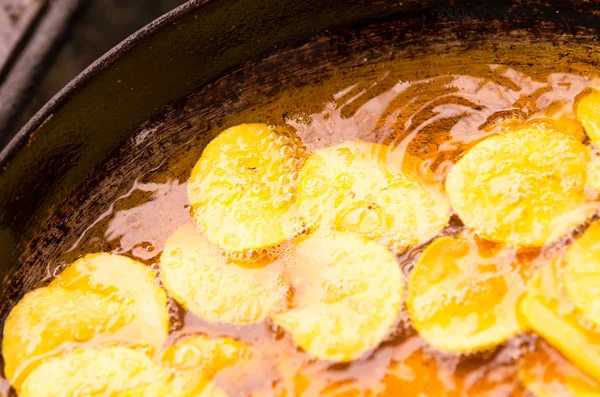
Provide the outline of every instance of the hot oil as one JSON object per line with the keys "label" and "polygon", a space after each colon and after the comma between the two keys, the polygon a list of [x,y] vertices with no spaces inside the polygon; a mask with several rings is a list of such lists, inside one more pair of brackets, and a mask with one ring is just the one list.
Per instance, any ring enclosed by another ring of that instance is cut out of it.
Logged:
{"label": "hot oil", "polygon": [[[411,155],[421,159],[420,170],[443,182],[452,165],[467,150],[486,136],[544,117],[581,129],[575,120],[574,108],[581,95],[592,88],[600,88],[600,70],[588,64],[572,62],[563,56],[566,49],[528,42],[497,45],[494,50],[458,48],[411,58],[361,57],[328,72],[316,83],[287,89],[268,97],[257,97],[253,104],[238,112],[226,115],[210,129],[212,136],[230,126],[246,122],[265,122],[275,125],[287,125],[298,133],[309,151],[350,140],[358,139],[391,145],[391,156]],[[289,335],[269,322],[240,327],[203,321],[171,301],[171,342],[188,334],[201,333],[211,336],[229,336],[255,346],[262,355],[251,365],[228,369],[217,375],[216,383],[231,396],[323,396],[348,397],[371,396],[520,396],[526,392],[517,377],[518,360],[526,352],[535,348],[535,336],[519,335],[500,348],[463,356],[441,354],[421,339],[411,327],[406,314],[402,314],[396,330],[374,351],[351,363],[339,364],[316,360],[296,348]],[[169,147],[164,160],[130,179],[128,190],[112,203],[48,268],[49,279],[75,258],[88,252],[107,251],[130,256],[147,264],[160,274],[158,259],[168,237],[181,226],[192,221],[187,200],[187,179],[206,142],[191,139]],[[423,247],[416,248],[398,257],[399,266],[408,274]],[[132,145],[143,143],[154,135],[151,125],[137,133]],[[455,235],[464,227],[454,217],[450,226],[441,233]],[[285,246],[269,255],[286,256]],[[187,109],[189,122],[194,123],[194,109]],[[145,150],[161,151],[150,144]]]}

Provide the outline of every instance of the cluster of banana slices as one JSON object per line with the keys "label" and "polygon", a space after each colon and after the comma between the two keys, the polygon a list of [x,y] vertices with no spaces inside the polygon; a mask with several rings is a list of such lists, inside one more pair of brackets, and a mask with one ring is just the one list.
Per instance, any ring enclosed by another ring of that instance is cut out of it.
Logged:
{"label": "cluster of banana slices", "polygon": [[[183,307],[208,322],[241,326],[269,320],[290,334],[297,346],[316,359],[347,363],[370,353],[397,327],[404,307],[413,328],[439,352],[465,354],[492,349],[518,334],[534,331],[545,340],[521,361],[520,380],[538,397],[563,395],[598,396],[600,388],[600,224],[594,222],[564,250],[533,261],[526,252],[552,245],[597,214],[600,185],[600,161],[582,141],[547,124],[527,125],[490,136],[473,146],[452,168],[443,187],[419,167],[419,161],[383,145],[354,140],[308,153],[298,138],[288,129],[260,124],[244,124],[224,130],[205,149],[189,180],[188,193],[194,222],[183,226],[168,239],[160,260],[161,289],[154,273],[147,266],[126,257],[104,253],[87,255],[70,266],[49,285],[30,292],[16,305],[6,321],[2,346],[6,375],[20,396],[225,396],[212,380],[221,369],[253,358],[254,348],[234,340],[192,334],[168,343],[169,321],[166,292]],[[600,93],[593,93],[579,103],[578,117],[592,143],[600,143]],[[427,244],[406,278],[395,258],[410,248]],[[453,210],[466,227],[457,235],[444,232]]]}
{"label": "cluster of banana slices", "polygon": [[11,312],[5,323],[2,347],[5,364],[5,374],[20,396],[87,396],[218,397],[226,395],[209,381],[220,370],[241,360],[249,359],[251,352],[248,346],[227,338],[210,339],[201,335],[188,335],[163,350],[169,332],[169,318],[166,293],[159,286],[153,272],[143,264],[123,256],[102,253],[88,255],[72,264],[47,286],[27,293]]}

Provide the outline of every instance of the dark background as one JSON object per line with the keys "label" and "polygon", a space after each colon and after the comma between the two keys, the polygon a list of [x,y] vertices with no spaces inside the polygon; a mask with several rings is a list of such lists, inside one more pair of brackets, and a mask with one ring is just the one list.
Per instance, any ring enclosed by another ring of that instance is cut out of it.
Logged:
{"label": "dark background", "polygon": [[[0,134],[4,136],[4,142],[17,132],[40,108],[73,78],[103,54],[140,28],[165,13],[184,3],[184,0],[9,0],[0,0],[0,44],[7,43],[11,33],[16,34],[19,29],[23,30],[22,21],[27,11],[38,7],[42,10],[37,18],[33,18],[27,35],[23,35],[19,56],[30,46],[35,46],[36,35],[50,36],[47,32],[39,33],[44,23],[51,25],[51,30],[65,28],[60,38],[52,38],[55,42],[39,71],[25,80],[33,81],[32,85],[22,97],[22,102],[16,115]],[[80,4],[70,20],[66,23],[52,16],[52,9],[67,7],[68,2]],[[0,98],[0,102],[8,102],[17,100],[10,95],[3,94]],[[14,73],[18,68],[14,66],[9,72]],[[3,145],[0,138],[0,150]],[[3,82],[0,78],[0,88]]]}

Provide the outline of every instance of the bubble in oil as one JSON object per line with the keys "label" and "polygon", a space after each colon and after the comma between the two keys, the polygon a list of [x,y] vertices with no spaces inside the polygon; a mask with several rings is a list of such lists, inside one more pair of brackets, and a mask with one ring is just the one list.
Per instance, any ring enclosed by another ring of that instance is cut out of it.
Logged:
{"label": "bubble in oil", "polygon": [[183,309],[173,298],[169,297],[168,300],[167,305],[169,320],[169,332],[172,333],[177,331],[183,328],[184,324],[185,311]]}

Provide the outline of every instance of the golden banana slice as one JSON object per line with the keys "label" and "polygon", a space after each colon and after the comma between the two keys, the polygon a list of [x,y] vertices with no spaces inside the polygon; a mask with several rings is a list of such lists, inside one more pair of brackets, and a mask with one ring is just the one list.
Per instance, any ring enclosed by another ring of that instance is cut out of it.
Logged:
{"label": "golden banana slice", "polygon": [[117,297],[131,307],[140,325],[128,339],[123,341],[141,345],[162,346],[167,336],[169,329],[169,318],[166,292],[159,286],[155,275],[149,267],[128,257],[106,253],[98,253],[87,255],[73,263],[52,282],[53,285],[71,289],[89,290]]}
{"label": "golden banana slice", "polygon": [[548,263],[533,279],[525,296],[520,303],[520,312],[530,328],[535,331],[570,360],[579,368],[600,381],[600,332],[583,323],[575,311],[572,303],[564,290],[561,275],[563,270],[560,258],[555,258],[552,262]]}
{"label": "golden banana slice", "polygon": [[567,135],[580,142],[584,141],[586,137],[585,132],[581,124],[575,119],[565,115],[558,118],[542,117],[531,120],[526,124],[542,129],[553,129]]}
{"label": "golden banana slice", "polygon": [[587,135],[594,144],[598,144],[600,141],[600,91],[594,89],[594,91],[582,99],[577,106],[577,116],[584,128]]}
{"label": "golden banana slice", "polygon": [[268,247],[279,244],[293,236],[293,230],[286,227],[285,218],[293,203],[298,169],[304,156],[304,152],[299,140],[287,131],[270,127],[264,124],[243,124],[225,130],[207,145],[192,172],[188,187],[188,195],[197,225],[212,243],[225,250],[237,252]]}
{"label": "golden banana slice", "polygon": [[556,131],[531,127],[493,136],[477,144],[460,159],[451,170],[446,181],[446,189],[452,206],[464,223],[486,239],[518,246],[541,246],[565,233],[590,215],[588,210],[584,210],[587,164],[590,158],[589,148],[566,135]]}
{"label": "golden banana slice", "polygon": [[591,200],[597,200],[600,196],[600,156],[593,155],[588,163],[587,176],[586,193],[586,197]]}
{"label": "golden banana slice", "polygon": [[321,230],[299,242],[294,265],[289,268],[294,290],[293,308],[289,311],[271,315],[274,322],[290,333],[296,344],[316,358],[341,362],[354,360],[375,347],[386,337],[397,320],[401,309],[403,292],[403,283],[401,271],[394,255],[383,246],[353,233]]}
{"label": "golden banana slice", "polygon": [[187,225],[182,227],[171,236],[167,242],[160,260],[163,282],[168,291],[176,300],[193,313],[207,321],[229,323],[239,325],[256,323],[264,320],[273,308],[285,302],[289,285],[282,272],[282,263],[265,260],[258,263],[247,264],[228,260],[217,252],[194,225]]}
{"label": "golden banana slice", "polygon": [[163,363],[174,370],[176,375],[172,383],[174,389],[183,396],[195,397],[211,385],[210,381],[218,372],[243,360],[248,360],[251,355],[250,348],[243,343],[227,338],[210,339],[204,336],[192,336],[178,341],[167,349],[163,356]]}
{"label": "golden banana slice", "polygon": [[310,226],[323,226],[343,231],[355,232],[380,241],[396,252],[401,252],[409,247],[426,241],[432,238],[446,226],[449,220],[450,208],[440,186],[430,181],[426,183],[407,172],[389,156],[390,147],[382,145],[358,141],[349,141],[342,144],[318,150],[307,159],[299,174],[296,200],[299,213],[305,218]]}
{"label": "golden banana slice", "polygon": [[38,289],[26,294],[10,313],[4,326],[4,337],[2,343],[2,350],[5,363],[5,374],[7,378],[17,390],[27,375],[45,358],[58,353],[73,343],[80,343],[95,339],[99,341],[114,341],[125,337],[130,329],[135,327],[135,314],[127,304],[113,297],[86,290],[72,290],[59,287],[49,287]]}
{"label": "golden banana slice", "polygon": [[466,233],[459,238],[443,237],[433,242],[423,253],[409,276],[408,287],[407,308],[414,327],[425,340],[441,351],[455,353],[464,353],[484,350],[501,344],[524,329],[518,318],[517,303],[525,290],[525,283],[515,262],[514,251],[495,248]]}
{"label": "golden banana slice", "polygon": [[115,346],[110,348],[77,350],[55,357],[49,358],[32,372],[25,380],[19,396],[24,397],[53,397],[80,396],[93,397],[108,396],[112,397],[121,396],[140,396],[165,397],[177,394],[169,394],[168,382],[171,375],[143,353],[126,347]]}
{"label": "golden banana slice", "polygon": [[583,316],[588,320],[600,327],[600,223],[594,223],[569,247],[564,266],[564,281],[565,289],[569,297]]}
{"label": "golden banana slice", "polygon": [[600,382],[591,378],[570,363],[559,353],[550,346],[541,341],[538,342],[534,351],[527,354],[520,359],[518,375],[520,380],[535,397],[554,397],[558,396],[575,397],[600,397]]}

